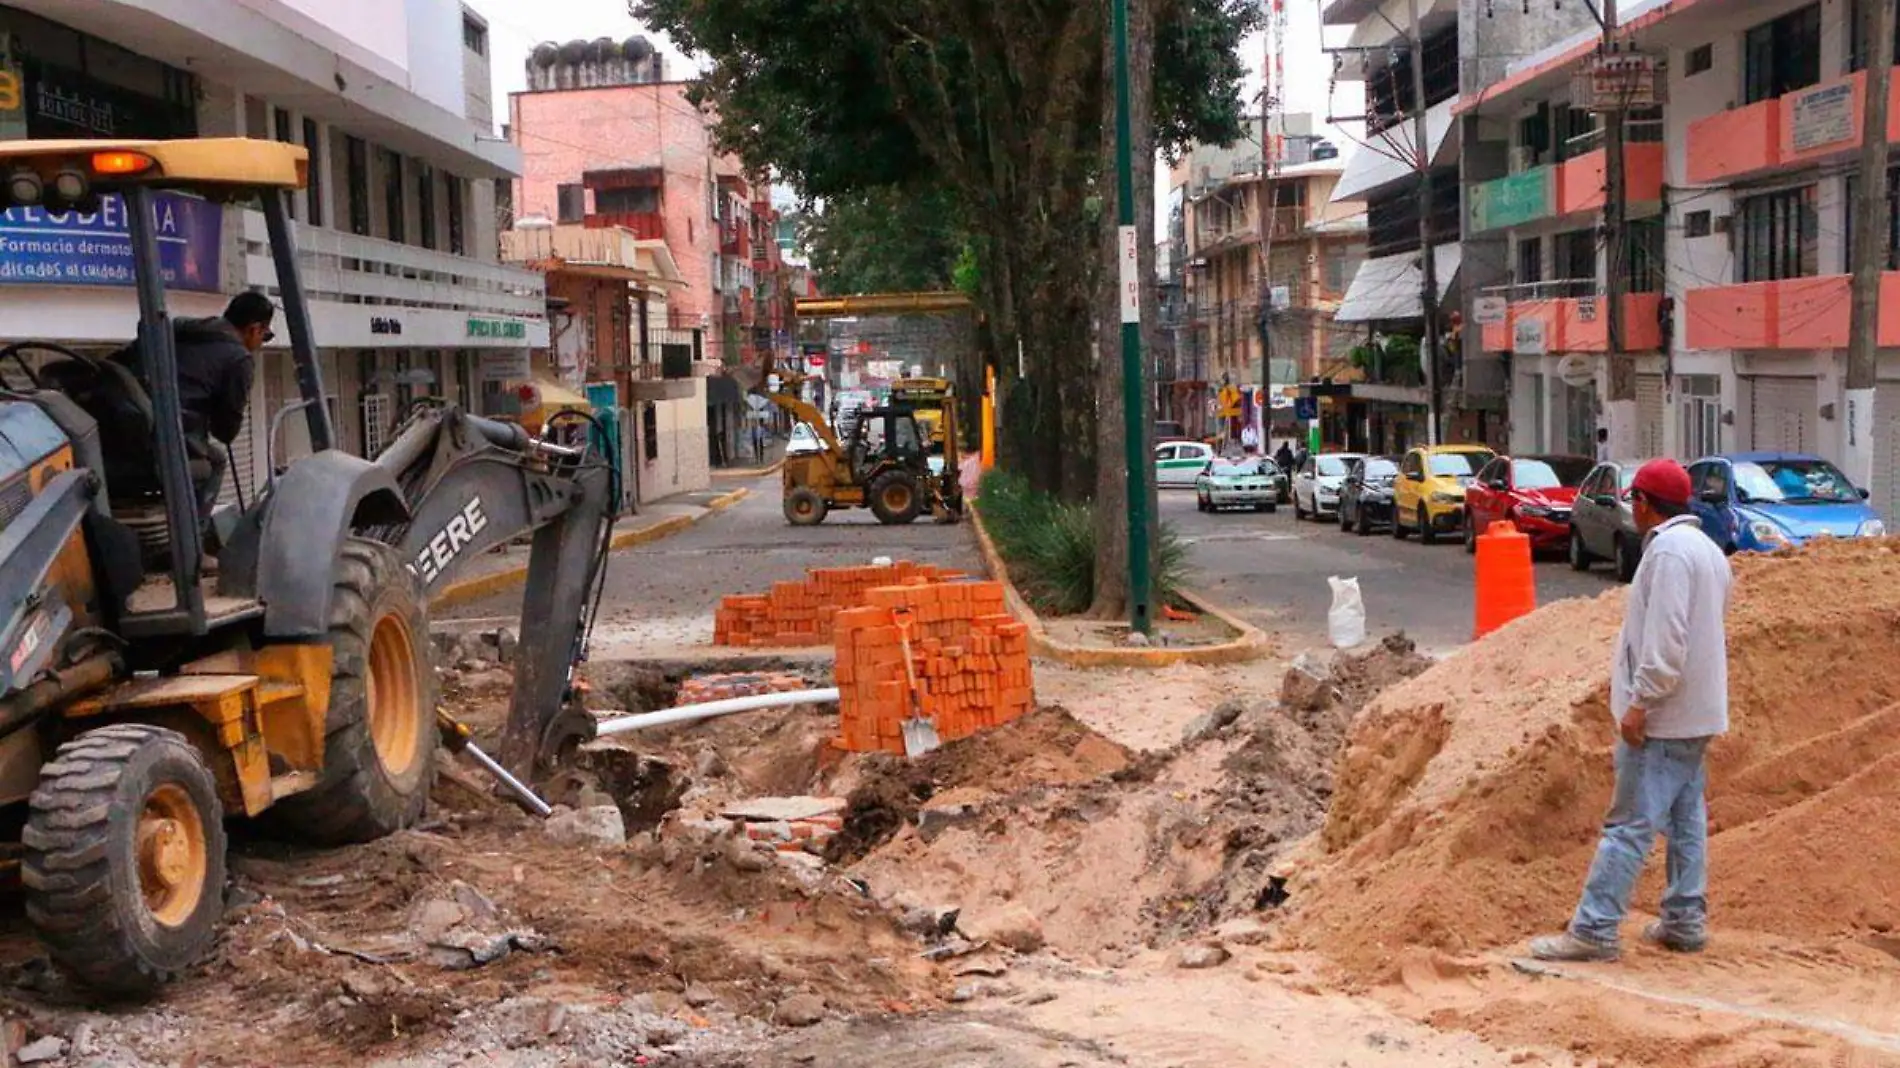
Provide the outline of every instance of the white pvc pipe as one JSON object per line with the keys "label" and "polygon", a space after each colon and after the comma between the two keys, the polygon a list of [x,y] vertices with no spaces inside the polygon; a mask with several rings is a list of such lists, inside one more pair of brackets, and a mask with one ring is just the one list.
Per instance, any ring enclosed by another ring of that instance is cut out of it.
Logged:
{"label": "white pvc pipe", "polygon": [[678,707],[662,711],[625,716],[603,722],[596,727],[596,737],[603,737],[657,727],[689,722],[747,711],[836,702],[841,696],[838,688],[752,695]]}

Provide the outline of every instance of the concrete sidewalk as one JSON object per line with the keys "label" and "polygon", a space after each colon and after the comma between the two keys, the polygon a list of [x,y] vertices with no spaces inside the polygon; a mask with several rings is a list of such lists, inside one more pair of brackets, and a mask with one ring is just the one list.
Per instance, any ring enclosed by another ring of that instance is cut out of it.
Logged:
{"label": "concrete sidewalk", "polygon": [[753,481],[777,473],[784,463],[787,441],[776,439],[766,446],[766,463],[757,466],[718,468],[712,469],[711,476],[715,482],[728,481]]}
{"label": "concrete sidewalk", "polygon": [[[748,496],[751,489],[743,487],[728,491],[713,489],[682,494],[642,505],[639,514],[621,517],[615,524],[612,547],[616,551],[646,544],[685,530],[709,516],[723,511]],[[530,553],[527,546],[511,545],[498,552],[485,553],[464,566],[458,578],[438,591],[429,601],[432,608],[441,609],[469,603],[521,584],[526,579]]]}

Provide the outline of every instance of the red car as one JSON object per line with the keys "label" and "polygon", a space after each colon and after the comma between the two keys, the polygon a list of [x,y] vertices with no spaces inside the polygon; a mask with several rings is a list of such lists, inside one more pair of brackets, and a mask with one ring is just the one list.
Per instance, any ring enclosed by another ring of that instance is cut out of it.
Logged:
{"label": "red car", "polygon": [[1558,550],[1568,546],[1570,517],[1579,485],[1595,466],[1593,461],[1582,456],[1550,455],[1513,457],[1499,456],[1479,471],[1466,493],[1465,545],[1468,553],[1476,551],[1476,537],[1496,521],[1508,520],[1532,539],[1532,550]]}

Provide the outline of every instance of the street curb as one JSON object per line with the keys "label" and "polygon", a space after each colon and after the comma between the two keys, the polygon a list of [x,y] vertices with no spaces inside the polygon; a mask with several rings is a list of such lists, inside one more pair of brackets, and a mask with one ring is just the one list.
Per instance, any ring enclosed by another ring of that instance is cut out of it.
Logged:
{"label": "street curb", "polygon": [[761,479],[777,473],[783,468],[785,461],[782,459],[768,467],[744,469],[724,469],[712,471],[711,477],[715,480],[752,480]]}
{"label": "street curb", "polygon": [[[742,487],[713,499],[702,513],[695,516],[674,516],[647,527],[615,534],[611,542],[611,549],[616,551],[653,542],[689,528],[706,518],[729,508],[749,495],[750,489]],[[529,565],[522,565],[452,583],[430,599],[431,609],[454,607],[487,597],[525,582]]]}
{"label": "street curb", "polygon": [[1016,587],[983,522],[974,500],[966,504],[980,551],[993,578],[1003,584],[1007,606],[1028,628],[1032,656],[1080,668],[1110,667],[1157,668],[1178,664],[1219,665],[1242,663],[1261,658],[1271,650],[1266,634],[1200,595],[1184,589],[1177,592],[1196,609],[1219,620],[1240,635],[1232,641],[1206,646],[1149,648],[1102,648],[1073,645],[1051,638],[1042,621]]}

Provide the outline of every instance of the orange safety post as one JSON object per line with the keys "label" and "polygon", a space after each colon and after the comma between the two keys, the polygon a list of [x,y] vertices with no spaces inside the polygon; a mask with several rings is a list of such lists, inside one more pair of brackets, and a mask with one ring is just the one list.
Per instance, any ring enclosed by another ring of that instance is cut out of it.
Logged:
{"label": "orange safety post", "polygon": [[1475,640],[1536,609],[1536,595],[1530,538],[1508,521],[1492,522],[1485,534],[1476,539]]}

